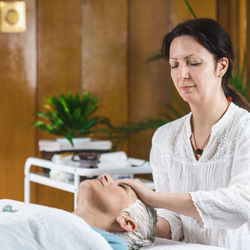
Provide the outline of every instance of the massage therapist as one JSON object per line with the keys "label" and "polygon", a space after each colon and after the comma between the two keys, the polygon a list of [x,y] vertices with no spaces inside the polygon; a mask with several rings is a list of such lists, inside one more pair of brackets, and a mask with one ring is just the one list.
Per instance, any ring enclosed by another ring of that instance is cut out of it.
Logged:
{"label": "massage therapist", "polygon": [[249,103],[236,91],[229,84],[233,66],[233,50],[229,36],[225,31],[216,21],[206,18],[200,18],[181,23],[164,37],[162,53],[170,63],[172,81],[180,95],[189,105],[192,112],[183,117],[158,128],[153,137],[150,158],[150,163],[153,169],[153,175],[156,193],[137,180],[122,180],[130,185],[144,202],[158,209],[157,236],[180,241],[218,246],[236,250],[250,250],[250,107]]}

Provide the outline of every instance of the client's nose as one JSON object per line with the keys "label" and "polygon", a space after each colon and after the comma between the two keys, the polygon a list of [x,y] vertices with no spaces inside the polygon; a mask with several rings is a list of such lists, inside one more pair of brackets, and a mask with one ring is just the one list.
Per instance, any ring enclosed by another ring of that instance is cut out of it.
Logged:
{"label": "client's nose", "polygon": [[112,178],[111,179],[110,175],[105,173],[105,175],[104,173],[101,177],[101,179],[109,183],[114,182]]}

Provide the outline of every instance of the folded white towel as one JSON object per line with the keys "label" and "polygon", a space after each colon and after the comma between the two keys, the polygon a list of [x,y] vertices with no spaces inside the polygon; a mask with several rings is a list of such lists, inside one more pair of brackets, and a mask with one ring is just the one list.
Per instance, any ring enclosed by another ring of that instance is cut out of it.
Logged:
{"label": "folded white towel", "polygon": [[98,168],[103,169],[115,169],[124,168],[131,167],[130,163],[127,161],[116,161],[118,162],[110,161],[103,161],[105,162],[101,162],[97,164]]}
{"label": "folded white towel", "polygon": [[109,162],[112,161],[116,162],[119,161],[127,161],[127,156],[125,152],[123,151],[117,151],[119,152],[104,153],[100,155],[100,162],[109,161]]}
{"label": "folded white towel", "polygon": [[126,153],[122,151],[118,151],[120,152],[114,152],[101,154],[100,157],[99,161],[101,161],[96,165],[101,169],[115,169],[131,167],[131,165],[129,161],[128,160]]}
{"label": "folded white towel", "polygon": [[75,146],[71,146],[71,144],[69,143],[64,144],[59,142],[55,140],[40,140],[39,143],[39,149],[40,151],[53,152],[58,151],[77,150],[106,150],[110,150],[112,146],[112,145],[111,141],[103,140],[95,140],[87,142],[80,142],[73,145]]}

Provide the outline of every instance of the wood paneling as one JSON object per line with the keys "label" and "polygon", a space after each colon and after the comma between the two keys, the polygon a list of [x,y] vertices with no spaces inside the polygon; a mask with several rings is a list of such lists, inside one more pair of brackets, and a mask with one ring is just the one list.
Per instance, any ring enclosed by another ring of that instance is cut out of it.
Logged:
{"label": "wood paneling", "polygon": [[237,49],[239,37],[238,34],[238,24],[239,26],[238,13],[239,9],[238,0],[217,0],[217,18],[218,22],[222,25],[230,36],[233,46],[235,54],[236,53],[238,48]]}
{"label": "wood paneling", "polygon": [[[246,6],[247,4],[246,0],[239,0],[239,12],[238,16],[239,20],[238,32],[239,40],[238,42],[240,46],[239,47],[239,65],[241,72],[243,69],[245,61],[244,63],[244,61],[246,58],[246,53],[247,35],[247,10]],[[244,78],[245,76],[244,82],[244,86],[246,85],[246,81],[247,73],[245,70]]]}
{"label": "wood paneling", "polygon": [[38,82],[39,86],[38,91],[39,108],[45,96],[68,91],[77,92],[81,89],[81,4],[81,0],[68,1],[60,0],[56,0],[52,1],[48,0],[38,1],[38,61]]}
{"label": "wood paneling", "polygon": [[[38,106],[40,111],[45,97],[46,95],[58,95],[69,90],[74,93],[81,91],[81,37],[82,31],[81,27],[82,23],[82,1],[80,0],[69,1],[59,0],[44,0],[42,1],[38,1],[38,33],[37,37],[38,57]],[[72,194],[49,188],[39,185],[37,195],[38,203],[66,209],[71,211],[73,207],[73,199]],[[38,139],[52,138],[49,134],[38,131]]]}
{"label": "wood paneling", "polygon": [[[160,53],[163,36],[168,32],[169,8],[168,1],[162,0],[149,0],[147,1],[141,0],[130,1],[129,12],[129,54],[128,59],[129,71],[128,78],[129,76],[128,84],[129,92],[128,96],[129,104],[129,121],[138,121],[150,117],[155,117],[162,113],[166,110],[167,92],[170,81],[166,62],[162,60],[155,61],[150,63],[146,63],[147,60],[153,56]],[[139,157],[147,159],[149,155],[149,151],[151,144],[151,138],[153,131],[132,136],[129,143],[129,156]]]}
{"label": "wood paneling", "polygon": [[[216,19],[216,14],[217,14],[216,10],[216,6],[217,6],[216,0],[205,0],[201,1],[197,0],[189,0],[189,2],[194,12],[198,18],[207,17],[211,18]],[[183,0],[173,0],[173,7],[172,11],[173,21],[172,23],[174,26],[180,22],[184,21],[188,19],[192,19],[193,17]]]}
{"label": "wood paneling", "polygon": [[231,0],[229,1],[230,7],[230,17],[229,21],[230,27],[230,33],[231,40],[233,44],[234,51],[236,54],[238,47],[237,49],[238,43],[238,6],[237,1],[239,0]]}
{"label": "wood paneling", "polygon": [[82,30],[83,34],[82,47],[82,87],[84,91],[90,91],[96,94],[101,100],[102,107],[99,111],[100,116],[101,115],[109,116],[112,121],[116,125],[127,121],[127,90],[127,32],[128,15],[127,8],[127,1],[113,0],[106,1],[100,0],[85,0],[83,6],[83,26]]}
{"label": "wood paneling", "polygon": [[217,20],[227,32],[229,34],[231,33],[230,18],[230,2],[227,0],[217,0]]}
{"label": "wood paneling", "polygon": [[[247,64],[248,72],[250,75],[250,1],[247,1]],[[249,90],[249,95],[250,93],[250,88]]]}
{"label": "wood paneling", "polygon": [[[231,38],[233,45],[235,56],[235,60],[234,64],[239,66],[240,70],[244,69],[243,68],[245,56],[246,56],[248,70],[249,68],[250,60],[249,51],[249,35],[250,19],[248,14],[250,7],[249,9],[250,2],[245,0],[229,0],[231,1],[223,0],[218,0],[218,20],[220,24],[224,27],[229,34]],[[247,75],[247,71],[245,71],[245,78]],[[245,79],[244,84],[246,84],[246,77]]]}
{"label": "wood paneling", "polygon": [[24,186],[24,165],[26,158],[35,154],[35,131],[31,126],[34,118],[35,106],[36,76],[36,26],[35,9],[36,11],[35,1],[26,0],[27,16],[27,28],[26,32],[20,33],[0,33],[0,85],[1,83],[0,98],[1,102],[0,109],[1,120],[0,127],[0,198],[7,198],[19,200],[23,200]]}

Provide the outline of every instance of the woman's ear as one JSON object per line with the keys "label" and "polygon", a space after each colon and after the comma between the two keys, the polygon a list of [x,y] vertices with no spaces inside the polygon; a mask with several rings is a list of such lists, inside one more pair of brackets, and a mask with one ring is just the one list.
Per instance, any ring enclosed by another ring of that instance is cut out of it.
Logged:
{"label": "woman's ear", "polygon": [[224,57],[220,59],[217,63],[216,74],[218,77],[222,78],[226,72],[228,68],[229,62],[228,58]]}
{"label": "woman's ear", "polygon": [[122,230],[123,229],[125,231],[129,232],[133,232],[136,228],[136,224],[129,216],[123,215],[119,215],[116,217],[116,221]]}

